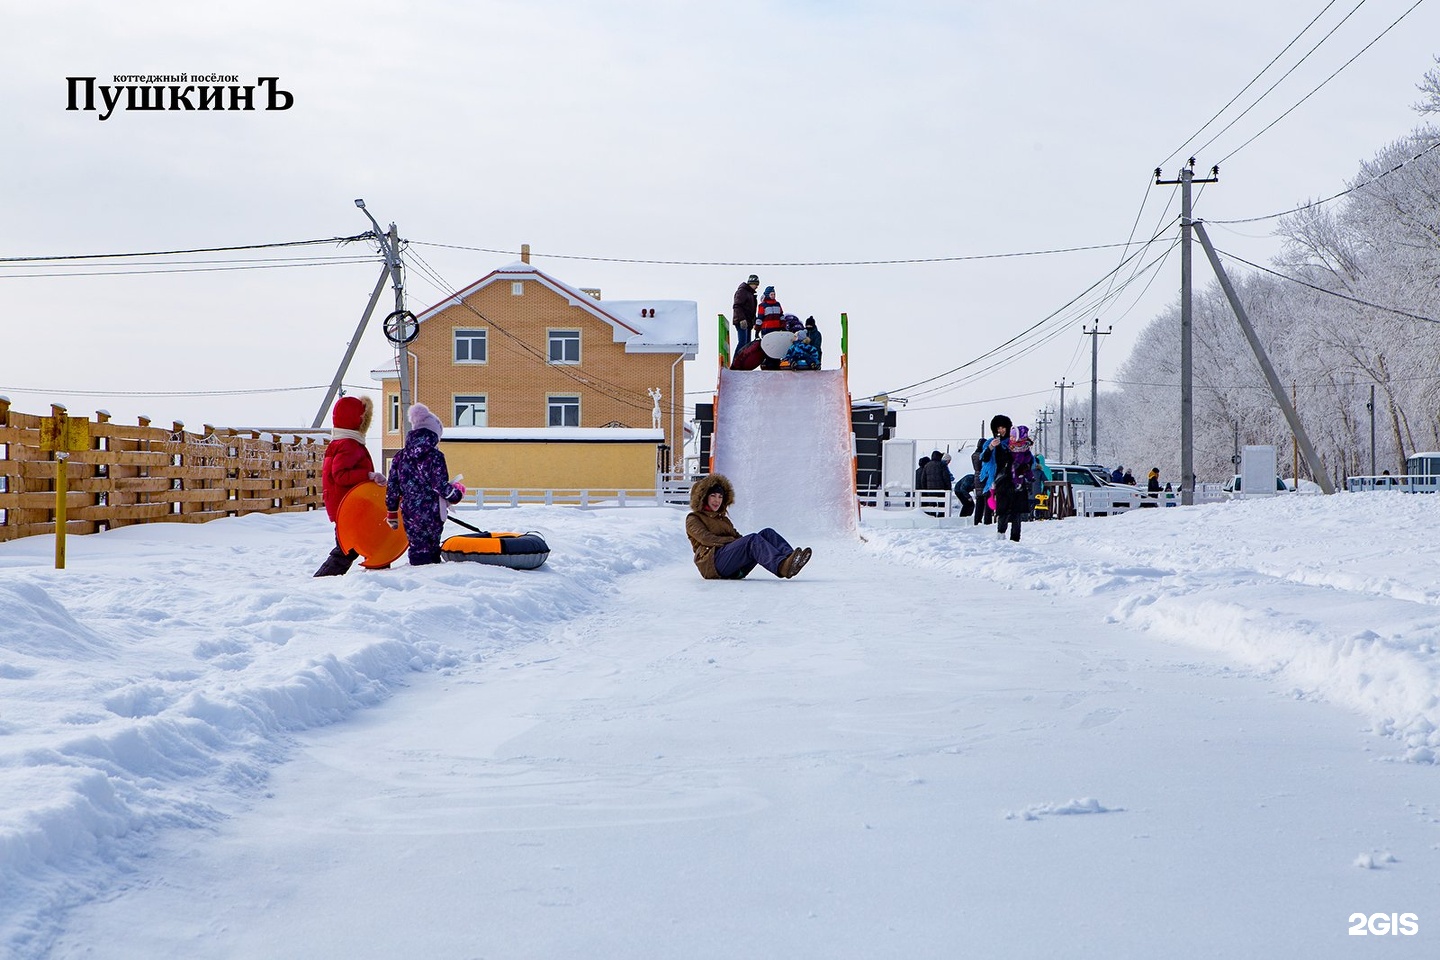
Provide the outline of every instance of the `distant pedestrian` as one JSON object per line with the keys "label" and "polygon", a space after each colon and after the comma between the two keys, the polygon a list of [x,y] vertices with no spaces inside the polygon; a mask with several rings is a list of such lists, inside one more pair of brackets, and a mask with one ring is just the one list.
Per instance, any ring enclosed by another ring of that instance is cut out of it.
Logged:
{"label": "distant pedestrian", "polygon": [[1153,467],[1148,475],[1147,482],[1147,492],[1152,493],[1159,493],[1162,489],[1159,477],[1160,476],[1158,467]]}
{"label": "distant pedestrian", "polygon": [[918,491],[925,489],[924,485],[926,473],[926,468],[930,461],[929,455],[920,458],[915,472],[914,489]]}
{"label": "distant pedestrian", "polygon": [[[936,449],[930,454],[929,461],[921,468],[919,489],[933,493],[943,491],[942,497],[948,494],[954,482],[953,475],[949,468],[950,456]],[[929,502],[929,508],[926,512],[935,517],[944,516],[943,502],[938,502],[932,497]]]}
{"label": "distant pedestrian", "polygon": [[1123,472],[1121,483],[1131,486],[1136,486],[1136,480],[1132,472],[1128,468]]}
{"label": "distant pedestrian", "polygon": [[1112,483],[1116,484],[1120,484],[1124,482],[1125,470],[1123,466],[1118,466],[1110,473],[1109,478]]}
{"label": "distant pedestrian", "polygon": [[691,490],[691,510],[686,519],[686,533],[692,545],[695,563],[704,579],[744,579],[758,564],[779,578],[789,579],[797,575],[810,559],[811,548],[794,548],[772,528],[765,528],[757,533],[740,535],[727,515],[728,507],[734,503],[734,489],[728,478],[720,474],[712,474],[697,481]]}
{"label": "distant pedestrian", "polygon": [[823,362],[822,335],[817,326],[814,317],[810,316],[805,321],[805,330],[809,345],[816,350],[816,369],[820,368]]}
{"label": "distant pedestrian", "polygon": [[746,281],[737,286],[734,296],[732,315],[732,323],[736,329],[736,340],[734,354],[750,342],[752,329],[756,321],[757,313],[757,290],[760,282],[757,274],[750,274]]}
{"label": "distant pedestrian", "polygon": [[1033,459],[1027,426],[1016,427],[1011,437],[1012,422],[1003,414],[992,417],[991,426],[993,436],[982,454],[982,463],[993,464],[994,472],[992,487],[994,492],[997,536],[1003,538],[1008,531],[1010,540],[1020,541],[1022,519],[1030,512],[1030,489],[1033,478]]}
{"label": "distant pedestrian", "polygon": [[964,476],[955,484],[954,492],[961,505],[960,517],[971,516],[976,510],[976,505],[973,493],[975,482],[975,475],[971,473]]}

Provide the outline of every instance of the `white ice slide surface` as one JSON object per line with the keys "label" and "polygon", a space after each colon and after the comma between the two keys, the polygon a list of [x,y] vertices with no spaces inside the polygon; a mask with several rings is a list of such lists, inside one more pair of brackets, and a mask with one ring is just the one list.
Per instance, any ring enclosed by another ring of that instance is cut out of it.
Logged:
{"label": "white ice slide surface", "polygon": [[855,534],[857,525],[849,401],[843,371],[720,371],[713,449],[715,471],[729,478],[736,490],[736,503],[729,512],[742,534],[772,526],[796,546],[811,538]]}

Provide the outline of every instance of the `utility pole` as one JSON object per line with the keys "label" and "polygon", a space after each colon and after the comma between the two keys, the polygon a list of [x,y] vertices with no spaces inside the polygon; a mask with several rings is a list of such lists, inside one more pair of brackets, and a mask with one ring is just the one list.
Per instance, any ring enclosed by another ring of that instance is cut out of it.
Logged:
{"label": "utility pole", "polygon": [[1370,474],[1372,478],[1376,475],[1375,440],[1376,435],[1375,420],[1375,385],[1371,384],[1369,394],[1369,400],[1366,406],[1369,412],[1370,426]]}
{"label": "utility pole", "polygon": [[1080,444],[1080,432],[1085,423],[1085,418],[1073,417],[1069,420],[1071,426],[1072,442],[1072,450],[1076,452],[1076,458],[1078,461],[1078,451]]}
{"label": "utility pole", "polygon": [[1098,426],[1098,337],[1102,335],[1108,335],[1113,332],[1113,326],[1108,326],[1104,332],[1099,330],[1097,317],[1095,329],[1086,329],[1082,323],[1082,334],[1092,337],[1092,343],[1090,433],[1090,462],[1098,462],[1097,444]]}
{"label": "utility pole", "polygon": [[[404,295],[397,227],[392,223],[388,234],[381,231],[379,225],[366,209],[363,199],[356,199],[355,204],[371,221],[385,261],[370,298],[333,380],[312,423],[312,428],[319,428],[342,386],[342,381],[358,347],[387,279],[391,279],[394,285],[396,310],[390,317],[409,316],[404,309]],[[408,408],[409,393],[407,347],[400,346],[401,359],[399,364],[402,442],[408,432],[405,412]]]}
{"label": "utility pole", "polygon": [[402,446],[408,435],[408,410],[411,403],[411,386],[409,378],[409,354],[408,343],[413,337],[413,327],[408,332],[404,328],[406,315],[403,271],[397,225],[392,221],[387,232],[382,230],[378,222],[366,207],[363,199],[355,199],[355,204],[370,220],[374,228],[375,237],[385,258],[388,271],[393,286],[395,310],[391,317],[401,321],[396,330],[399,335],[394,341],[397,347],[397,361],[399,385],[400,427]]}
{"label": "utility pole", "polygon": [[1048,425],[1052,422],[1052,411],[1047,408],[1043,408],[1036,413],[1036,424],[1040,431],[1042,440],[1042,454],[1048,461],[1049,457],[1048,441],[1049,435]]}
{"label": "utility pole", "polygon": [[1074,387],[1073,383],[1068,384],[1061,380],[1053,385],[1060,390],[1059,417],[1058,422],[1059,428],[1059,445],[1058,460],[1062,463],[1066,463],[1064,453],[1065,391]]}
{"label": "utility pole", "polygon": [[1283,387],[1214,248],[1202,223],[1194,222],[1194,228],[1224,293],[1259,365],[1274,398],[1281,410],[1315,479],[1325,494],[1333,494],[1335,489],[1302,424],[1289,398],[1284,394]]}
{"label": "utility pole", "polygon": [[1197,180],[1194,175],[1195,158],[1191,157],[1176,180],[1161,180],[1161,168],[1155,168],[1156,185],[1182,185],[1181,238],[1181,347],[1180,351],[1181,409],[1181,505],[1191,505],[1194,501],[1193,373],[1192,364],[1192,265],[1191,234],[1193,222],[1192,183],[1218,183],[1218,165],[1213,167],[1209,178]]}

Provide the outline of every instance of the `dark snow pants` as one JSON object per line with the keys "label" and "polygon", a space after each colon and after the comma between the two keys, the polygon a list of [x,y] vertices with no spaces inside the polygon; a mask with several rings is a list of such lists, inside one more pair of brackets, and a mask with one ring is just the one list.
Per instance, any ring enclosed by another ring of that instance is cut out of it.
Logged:
{"label": "dark snow pants", "polygon": [[765,528],[756,533],[748,534],[716,550],[715,565],[717,573],[724,579],[740,579],[748,575],[758,564],[776,576],[780,576],[780,565],[793,551],[791,545],[772,528]]}

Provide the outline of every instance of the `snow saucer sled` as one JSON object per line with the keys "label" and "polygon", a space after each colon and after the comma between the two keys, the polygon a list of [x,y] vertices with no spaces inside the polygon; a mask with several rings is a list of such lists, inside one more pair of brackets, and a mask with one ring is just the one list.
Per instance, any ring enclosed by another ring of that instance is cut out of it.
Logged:
{"label": "snow saucer sled", "polygon": [[478,533],[450,536],[441,543],[441,557],[447,561],[476,562],[522,570],[534,569],[544,564],[550,553],[548,545],[538,533],[493,532],[482,531]]}
{"label": "snow saucer sled", "polygon": [[408,546],[408,539],[403,529],[391,529],[386,522],[385,487],[368,481],[356,486],[346,493],[337,511],[336,526],[337,541],[343,550],[354,551],[364,558],[362,566],[371,569],[386,567],[400,556]]}

